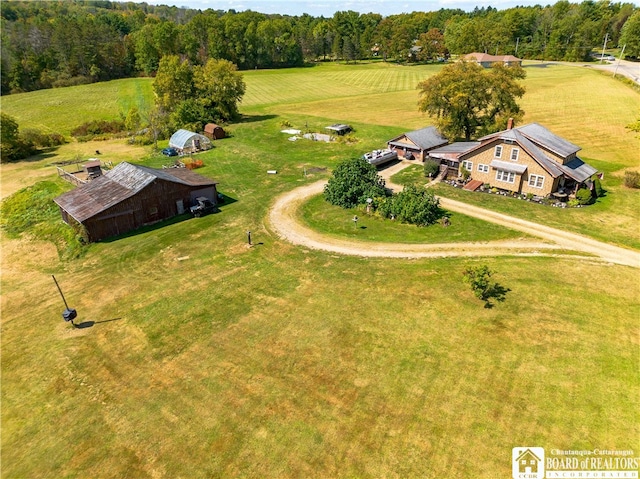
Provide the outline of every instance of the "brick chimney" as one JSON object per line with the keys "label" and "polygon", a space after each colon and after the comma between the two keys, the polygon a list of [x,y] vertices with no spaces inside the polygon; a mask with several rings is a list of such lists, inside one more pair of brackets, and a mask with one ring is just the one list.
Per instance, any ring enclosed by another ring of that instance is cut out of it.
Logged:
{"label": "brick chimney", "polygon": [[513,118],[510,118],[508,119],[507,130],[511,130],[512,129],[514,125],[514,121]]}

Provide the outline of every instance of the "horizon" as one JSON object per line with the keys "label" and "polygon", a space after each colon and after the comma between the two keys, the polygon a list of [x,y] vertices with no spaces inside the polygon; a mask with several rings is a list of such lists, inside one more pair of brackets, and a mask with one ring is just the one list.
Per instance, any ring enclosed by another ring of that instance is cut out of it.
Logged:
{"label": "horizon", "polygon": [[342,3],[325,0],[300,0],[296,2],[281,0],[147,0],[146,3],[153,5],[166,5],[201,10],[209,9],[227,11],[232,10],[240,12],[249,10],[265,14],[277,14],[295,16],[300,16],[306,13],[314,17],[332,17],[335,12],[352,10],[361,14],[376,13],[385,16],[416,12],[433,12],[442,9],[460,9],[466,12],[472,11],[476,8],[485,8],[490,7],[502,10],[519,6],[527,7],[538,5],[548,5],[553,3],[532,0],[508,0],[486,1],[462,0],[446,0],[439,2],[434,1],[408,0],[395,1],[389,0],[348,0]]}

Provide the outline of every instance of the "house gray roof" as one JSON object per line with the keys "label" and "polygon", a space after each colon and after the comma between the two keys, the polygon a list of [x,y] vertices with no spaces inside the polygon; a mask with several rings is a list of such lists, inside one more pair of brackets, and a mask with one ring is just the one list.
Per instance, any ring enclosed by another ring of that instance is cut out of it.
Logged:
{"label": "house gray roof", "polygon": [[482,141],[496,137],[506,139],[508,138],[515,139],[515,136],[511,136],[517,131],[539,146],[559,155],[565,158],[575,153],[582,148],[556,135],[538,123],[532,123],[514,128],[510,130],[505,130],[482,137],[479,141]]}
{"label": "house gray roof", "polygon": [[549,150],[563,157],[567,157],[570,155],[575,153],[581,149],[580,147],[556,135],[538,123],[532,123],[520,127],[514,128],[532,141]]}
{"label": "house gray roof", "polygon": [[463,59],[469,61],[475,61],[479,63],[517,63],[522,62],[522,60],[512,55],[490,55],[490,54],[474,52],[475,53],[470,53],[464,56]]}
{"label": "house gray roof", "polygon": [[169,141],[169,146],[175,148],[179,149],[183,149],[186,147],[190,147],[194,138],[198,140],[204,144],[210,144],[210,140],[205,136],[197,133],[182,129],[179,129],[172,135]]}
{"label": "house gray roof", "polygon": [[192,186],[210,186],[218,183],[186,169],[177,169],[173,168],[160,170],[132,164],[126,162],[122,162],[102,176],[54,199],[57,204],[77,221],[82,222],[136,194],[157,179]]}
{"label": "house gray roof", "polygon": [[438,132],[436,127],[431,126],[426,128],[407,133],[405,134],[408,138],[422,149],[426,150],[447,144],[448,140]]}
{"label": "house gray roof", "polygon": [[422,150],[429,150],[447,144],[448,140],[437,131],[439,130],[432,126],[406,133],[389,141],[388,144],[396,146],[416,148],[406,142],[399,141],[402,137],[406,137],[410,140]]}
{"label": "house gray roof", "polygon": [[568,176],[579,182],[583,182],[589,178],[597,172],[597,169],[586,163],[581,160],[580,158],[576,157],[565,165],[559,165],[563,172]]}
{"label": "house gray roof", "polygon": [[474,142],[458,142],[443,146],[429,151],[429,156],[435,158],[451,160],[458,160],[459,157],[465,153],[474,149],[482,143],[476,141]]}

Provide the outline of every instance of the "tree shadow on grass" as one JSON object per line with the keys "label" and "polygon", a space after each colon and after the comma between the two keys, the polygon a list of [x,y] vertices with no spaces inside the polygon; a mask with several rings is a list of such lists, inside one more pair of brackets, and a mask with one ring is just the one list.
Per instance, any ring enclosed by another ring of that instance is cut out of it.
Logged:
{"label": "tree shadow on grass", "polygon": [[242,115],[242,118],[236,123],[250,123],[264,121],[276,118],[278,117],[277,115],[269,114],[267,115]]}
{"label": "tree shadow on grass", "polygon": [[498,283],[494,283],[488,287],[482,298],[485,302],[484,308],[489,309],[493,308],[494,304],[490,300],[494,300],[497,302],[505,302],[507,293],[512,290],[503,286]]}

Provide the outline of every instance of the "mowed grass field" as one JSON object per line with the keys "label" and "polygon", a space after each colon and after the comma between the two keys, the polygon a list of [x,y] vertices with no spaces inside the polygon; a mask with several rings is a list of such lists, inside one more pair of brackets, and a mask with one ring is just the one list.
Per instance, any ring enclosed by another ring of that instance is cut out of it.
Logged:
{"label": "mowed grass field", "polygon": [[[270,205],[278,194],[327,176],[340,159],[366,151],[410,127],[414,110],[399,98],[416,99],[416,90],[363,91],[343,98],[341,109],[325,110],[334,100],[312,97],[306,107],[283,77],[289,73],[298,82],[324,71],[356,74],[375,70],[376,65],[326,66],[289,72],[247,72],[246,122],[228,126],[233,137],[215,143],[215,149],[200,156],[206,165],[199,172],[220,181],[219,190],[230,199],[216,215],[182,221],[88,247],[81,258],[61,261],[52,244],[25,236],[17,239],[2,236],[2,412],[2,478],[306,477],[329,478],[510,478],[512,447],[537,445],[546,449],[640,449],[639,382],[640,287],[637,269],[575,259],[498,257],[473,259],[393,260],[353,258],[296,247],[277,238],[264,223]],[[638,239],[628,224],[637,221],[636,194],[606,179],[638,164],[632,157],[637,140],[629,135],[619,138],[624,153],[606,152],[597,161],[611,169],[604,180],[612,198],[623,197],[630,206],[617,213],[629,222],[616,233],[628,244]],[[331,121],[353,122],[359,142],[353,145],[290,141],[279,132],[281,120],[318,130]],[[554,94],[561,100],[590,80],[611,90],[615,105],[602,104],[601,119],[613,114],[606,108],[637,104],[638,95],[594,71],[558,67],[564,78],[577,77]],[[486,310],[461,280],[464,268],[485,264],[497,272],[493,279],[510,289],[506,301]],[[36,179],[43,178],[55,155],[27,163],[1,166],[2,180],[27,185],[31,164]],[[83,327],[74,330],[59,317],[64,307],[50,275],[54,273]],[[257,78],[278,85],[272,106],[250,94]],[[133,159],[118,142],[106,142],[99,148],[107,160]],[[541,68],[528,77],[530,95],[561,82],[554,76],[545,84]],[[139,151],[139,162],[156,168],[170,161],[148,149]],[[384,96],[396,101],[379,102],[378,118],[355,107],[359,102],[371,106]],[[491,225],[470,223],[466,238],[476,238]],[[577,112],[572,127],[577,130],[597,121]],[[409,75],[412,69],[380,65],[383,74]],[[80,146],[69,145],[51,154],[72,157]],[[117,114],[121,100],[117,93],[108,107]],[[246,230],[253,231],[254,248],[246,246]],[[406,116],[388,115],[394,108],[406,108]],[[509,233],[497,230],[485,233],[485,239]]]}

